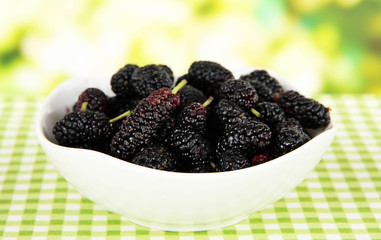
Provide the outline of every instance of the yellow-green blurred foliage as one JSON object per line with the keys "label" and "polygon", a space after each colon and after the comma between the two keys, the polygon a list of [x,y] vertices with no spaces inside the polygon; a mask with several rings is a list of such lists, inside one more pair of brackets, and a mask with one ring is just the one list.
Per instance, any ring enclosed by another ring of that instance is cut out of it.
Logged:
{"label": "yellow-green blurred foliage", "polygon": [[135,63],[142,66],[151,63],[161,63],[169,65],[177,76],[185,73],[191,63],[196,60],[212,60],[234,69],[256,66],[271,69],[281,74],[308,93],[329,92],[381,93],[381,0],[292,0],[288,1],[268,0],[247,1],[235,0],[199,0],[191,1],[169,0],[143,0],[139,1],[109,0],[86,1],[78,0],[0,0],[0,95],[46,95],[59,83],[70,77],[110,76],[126,63]]}

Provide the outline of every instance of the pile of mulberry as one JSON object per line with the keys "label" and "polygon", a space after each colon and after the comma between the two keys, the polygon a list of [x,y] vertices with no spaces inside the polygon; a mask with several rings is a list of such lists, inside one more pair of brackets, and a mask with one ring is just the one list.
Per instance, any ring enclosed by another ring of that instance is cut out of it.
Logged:
{"label": "pile of mulberry", "polygon": [[141,166],[163,171],[199,173],[234,171],[266,163],[297,149],[307,142],[315,135],[308,135],[328,126],[330,122],[330,109],[318,102],[295,91],[285,90],[275,77],[265,70],[255,70],[236,78],[231,71],[217,62],[207,61],[194,61],[186,72],[176,79],[171,68],[164,64],[151,64],[140,66],[129,63],[112,74],[109,83],[113,94],[109,96],[99,89],[95,88],[84,89],[70,108],[66,108],[67,114],[56,122],[52,130],[57,143],[63,146],[99,151],[125,161]]}

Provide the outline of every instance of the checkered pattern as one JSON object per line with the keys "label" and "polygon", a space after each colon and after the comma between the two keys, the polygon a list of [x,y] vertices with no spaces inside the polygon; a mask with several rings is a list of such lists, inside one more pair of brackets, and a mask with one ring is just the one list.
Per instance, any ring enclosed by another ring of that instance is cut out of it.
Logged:
{"label": "checkered pattern", "polygon": [[366,95],[322,95],[319,100],[332,108],[331,114],[339,129],[338,134],[332,145],[322,160],[308,178],[284,198],[268,208],[253,214],[239,224],[215,231],[181,233],[156,231],[133,224],[122,217],[102,209],[83,197],[64,180],[46,158],[38,143],[35,134],[34,122],[41,99],[9,98],[0,98],[0,239],[20,239],[85,238],[104,239],[110,237],[121,237],[125,239],[139,238],[161,240],[166,238],[186,240],[199,239],[237,239],[241,240],[262,239],[362,239],[381,239],[381,97]]}

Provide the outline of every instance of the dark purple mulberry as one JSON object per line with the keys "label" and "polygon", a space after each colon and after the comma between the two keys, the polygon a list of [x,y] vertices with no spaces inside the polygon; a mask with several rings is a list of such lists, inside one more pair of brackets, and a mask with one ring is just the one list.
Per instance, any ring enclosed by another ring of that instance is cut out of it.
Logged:
{"label": "dark purple mulberry", "polygon": [[229,80],[220,85],[219,94],[220,99],[226,99],[230,101],[234,102],[240,106],[241,108],[246,109],[254,108],[256,105],[258,101],[258,96],[255,89],[246,81],[240,80]]}
{"label": "dark purple mulberry", "polygon": [[162,143],[168,138],[171,133],[176,126],[176,122],[177,116],[175,113],[177,111],[173,112],[168,120],[164,121],[164,122],[158,130],[157,137],[157,142],[161,144]]}
{"label": "dark purple mulberry", "polygon": [[324,106],[318,102],[312,99],[306,97],[295,91],[289,90],[291,91],[282,92],[277,100],[280,107],[282,107],[288,117],[292,117],[299,121],[304,128],[310,128],[314,129],[322,127],[326,127],[330,122],[330,118],[329,109]]}
{"label": "dark purple mulberry", "polygon": [[156,138],[157,132],[164,122],[170,118],[171,114],[180,102],[178,93],[172,94],[171,90],[164,88],[154,92],[148,97],[139,102],[135,109],[131,111],[131,114],[124,120],[120,129],[112,139],[110,151],[113,155],[124,160],[128,160],[139,150],[150,143]]}
{"label": "dark purple mulberry", "polygon": [[283,128],[296,128],[300,130],[303,130],[303,128],[300,123],[300,122],[293,118],[285,118],[276,125],[276,131],[278,131],[278,132]]}
{"label": "dark purple mulberry", "polygon": [[224,126],[229,126],[234,124],[243,122],[249,120],[253,120],[254,118],[252,114],[247,112],[238,106],[237,104],[226,99],[222,99],[218,104],[214,106],[213,111],[213,115],[214,113],[218,122],[218,123],[222,129],[226,127]]}
{"label": "dark purple mulberry", "polygon": [[242,153],[239,151],[232,149],[234,150],[229,150],[223,153],[220,158],[216,165],[216,172],[231,171],[246,168],[251,166],[250,162],[244,153]]}
{"label": "dark purple mulberry", "polygon": [[87,101],[87,105],[85,110],[89,110],[97,112],[104,112],[107,108],[107,104],[108,98],[103,91],[97,88],[88,88],[80,94],[76,103],[75,103],[73,107],[73,111],[81,111],[82,104]]}
{"label": "dark purple mulberry", "polygon": [[259,101],[261,102],[265,101],[269,102],[273,102],[274,101],[274,97],[275,95],[271,88],[268,87],[264,84],[256,80],[247,79],[247,80],[256,91],[259,97]]}
{"label": "dark purple mulberry", "polygon": [[283,128],[278,132],[277,133],[275,139],[275,148],[278,154],[278,156],[280,156],[289,152],[299,147],[310,140],[310,138],[303,130],[296,128]]}
{"label": "dark purple mulberry", "polygon": [[139,68],[137,65],[133,64],[127,64],[122,68],[120,69],[112,76],[111,81],[111,86],[114,93],[120,97],[125,98],[129,98],[133,97],[133,95],[131,91],[130,84],[131,77],[134,71]]}
{"label": "dark purple mulberry", "polygon": [[109,122],[109,118],[103,113],[95,112],[87,110],[83,111],[71,112],[65,115],[64,118],[57,122],[53,128],[53,134],[60,145],[71,147],[92,148],[92,146],[98,146],[102,142],[104,142],[111,138],[114,132],[112,131],[114,130],[112,126]]}
{"label": "dark purple mulberry", "polygon": [[178,108],[183,108],[187,105],[193,102],[196,102],[203,103],[207,98],[202,91],[201,91],[190,85],[187,85],[183,87],[183,88],[179,90],[180,98],[180,107]]}
{"label": "dark purple mulberry", "polygon": [[197,133],[190,129],[183,129],[175,128],[172,132],[168,138],[166,143],[172,152],[175,153],[180,165],[181,165],[180,169],[189,169],[208,160],[210,156],[210,149],[208,141],[201,135]]}
{"label": "dark purple mulberry", "polygon": [[276,103],[266,102],[261,102],[256,106],[255,110],[257,110],[260,114],[259,119],[265,123],[270,126],[273,126],[278,123],[282,121],[285,117],[285,115],[283,111]]}
{"label": "dark purple mulberry", "polygon": [[173,80],[169,74],[167,69],[159,65],[150,64],[152,65],[147,65],[143,67],[136,69],[133,73],[129,84],[133,91],[135,95],[139,98],[144,98],[148,96],[153,92],[158,90],[162,88],[169,88],[173,85]]}
{"label": "dark purple mulberry", "polygon": [[265,124],[261,122],[251,121],[245,121],[245,122],[232,125],[225,130],[223,134],[218,141],[216,153],[219,158],[222,154],[231,149],[235,149],[243,153],[250,155],[256,150],[269,146],[271,142],[272,133],[269,127]]}
{"label": "dark purple mulberry", "polygon": [[172,81],[173,84],[174,80],[174,76],[173,72],[167,65],[159,64],[160,65],[156,65],[158,66],[164,70],[169,76]]}
{"label": "dark purple mulberry", "polygon": [[191,103],[182,109],[178,116],[177,115],[177,120],[176,124],[178,128],[185,129],[191,129],[196,132],[203,134],[204,134],[206,130],[207,118],[207,112],[206,108],[210,103],[213,99],[212,97],[202,104],[197,102],[195,102]]}
{"label": "dark purple mulberry", "polygon": [[283,91],[283,89],[279,82],[276,79],[269,75],[267,71],[263,70],[255,70],[248,74],[244,75],[243,75],[239,78],[242,79],[250,81],[257,81],[264,84],[266,87],[270,88],[274,95],[275,94]]}
{"label": "dark purple mulberry", "polygon": [[227,69],[221,65],[215,62],[207,61],[197,61],[192,63],[188,71],[188,79],[189,84],[203,91],[206,96],[215,96],[221,84],[226,81],[234,78],[232,73]]}
{"label": "dark purple mulberry", "polygon": [[162,146],[158,145],[153,145],[145,147],[132,158],[131,162],[139,165],[155,169],[169,171],[174,171],[176,168],[176,161],[173,155],[168,150],[168,149]]}

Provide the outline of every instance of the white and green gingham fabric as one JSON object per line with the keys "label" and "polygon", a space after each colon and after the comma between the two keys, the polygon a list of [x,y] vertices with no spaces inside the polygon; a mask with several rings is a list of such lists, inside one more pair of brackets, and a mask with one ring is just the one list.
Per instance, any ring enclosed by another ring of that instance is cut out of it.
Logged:
{"label": "white and green gingham fabric", "polygon": [[322,95],[317,99],[332,109],[331,114],[338,128],[338,133],[332,145],[315,169],[307,178],[283,199],[263,210],[251,215],[245,220],[235,225],[214,231],[190,232],[185,233],[157,231],[134,224],[119,215],[106,211],[82,196],[67,183],[46,158],[36,139],[34,122],[36,118],[38,109],[43,99],[27,98],[0,97],[0,239],[90,239],[150,239],[154,240],[175,239],[183,240],[204,239],[218,240],[227,239],[249,240],[256,239],[331,239],[335,240],[344,239],[381,239],[381,96],[367,95]]}

